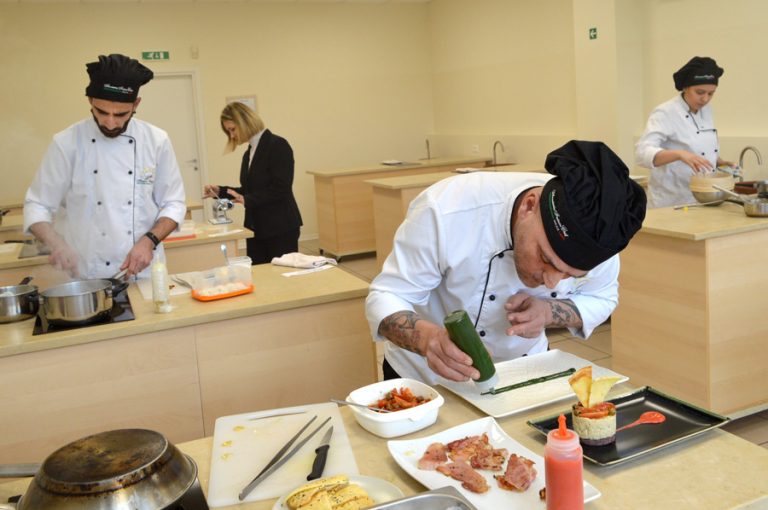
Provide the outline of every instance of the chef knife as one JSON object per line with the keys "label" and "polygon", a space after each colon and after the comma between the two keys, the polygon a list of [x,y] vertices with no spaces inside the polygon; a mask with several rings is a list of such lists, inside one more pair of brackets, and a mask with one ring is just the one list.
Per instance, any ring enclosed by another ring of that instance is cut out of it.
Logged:
{"label": "chef knife", "polygon": [[328,451],[330,445],[330,441],[333,431],[333,426],[331,426],[325,434],[322,439],[319,446],[315,449],[316,455],[311,472],[307,477],[308,481],[319,478],[322,474],[326,463]]}

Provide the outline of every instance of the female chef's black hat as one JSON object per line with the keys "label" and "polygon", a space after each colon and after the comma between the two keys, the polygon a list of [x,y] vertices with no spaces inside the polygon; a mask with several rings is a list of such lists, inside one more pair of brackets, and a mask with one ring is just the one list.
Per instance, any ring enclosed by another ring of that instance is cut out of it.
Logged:
{"label": "female chef's black hat", "polygon": [[622,250],[641,226],[645,216],[646,198],[644,190],[630,178],[628,169],[621,159],[602,142],[571,141],[547,155],[545,169],[556,177],[546,183],[541,194],[540,208],[545,232],[554,251],[564,262],[575,269],[590,270]]}
{"label": "female chef's black hat", "polygon": [[135,102],[138,96],[139,87],[149,82],[153,77],[153,72],[136,60],[120,54],[112,54],[108,56],[100,55],[98,62],[85,64],[90,78],[90,82],[85,91],[85,95],[89,97],[119,102]]}
{"label": "female chef's black hat", "polygon": [[718,85],[718,78],[723,75],[725,69],[718,67],[714,59],[707,57],[694,57],[675,73],[673,75],[676,90],[681,91],[685,88],[690,86],[706,84],[711,84]]}

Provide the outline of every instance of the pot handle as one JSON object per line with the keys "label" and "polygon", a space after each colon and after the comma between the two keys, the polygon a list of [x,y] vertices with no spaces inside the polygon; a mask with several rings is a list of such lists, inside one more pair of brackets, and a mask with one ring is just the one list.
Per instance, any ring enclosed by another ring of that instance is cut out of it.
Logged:
{"label": "pot handle", "polygon": [[745,202],[744,198],[740,195],[730,190],[724,188],[720,186],[713,184],[712,183],[712,187],[716,189],[725,193],[733,199],[738,201],[739,203],[744,204]]}
{"label": "pot handle", "polygon": [[0,478],[16,478],[33,476],[37,473],[41,466],[41,463],[29,463],[27,464],[10,464],[0,465]]}
{"label": "pot handle", "polygon": [[20,285],[25,285],[29,284],[29,282],[33,280],[33,277],[31,276],[25,276],[27,277],[23,278],[19,284]]}

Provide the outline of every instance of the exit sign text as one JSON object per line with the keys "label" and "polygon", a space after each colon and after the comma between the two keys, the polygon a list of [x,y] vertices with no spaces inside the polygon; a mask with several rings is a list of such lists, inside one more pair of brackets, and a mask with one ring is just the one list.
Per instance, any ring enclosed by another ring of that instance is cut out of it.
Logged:
{"label": "exit sign text", "polygon": [[169,60],[169,51],[146,51],[142,53],[142,60]]}

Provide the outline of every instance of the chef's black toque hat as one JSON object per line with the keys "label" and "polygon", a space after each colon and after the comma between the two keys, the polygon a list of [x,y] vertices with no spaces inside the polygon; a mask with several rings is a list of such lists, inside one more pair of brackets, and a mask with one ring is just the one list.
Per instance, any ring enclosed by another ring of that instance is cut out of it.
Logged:
{"label": "chef's black toque hat", "polygon": [[617,155],[601,142],[571,141],[547,155],[545,166],[547,171],[556,176],[543,187],[540,204],[542,219],[547,237],[555,253],[567,264],[575,269],[589,270],[621,251],[640,228],[645,217],[646,205],[646,195],[644,190],[630,178],[628,169]]}
{"label": "chef's black toque hat", "polygon": [[680,91],[687,87],[695,85],[710,84],[718,85],[718,78],[723,75],[724,69],[717,66],[716,61],[708,57],[694,57],[676,72],[673,75],[676,90]]}
{"label": "chef's black toque hat", "polygon": [[89,97],[119,102],[133,102],[137,99],[140,86],[149,82],[153,77],[153,72],[136,60],[120,54],[112,54],[108,56],[100,55],[98,62],[92,62],[85,65],[90,78],[90,82],[85,91],[85,95]]}

